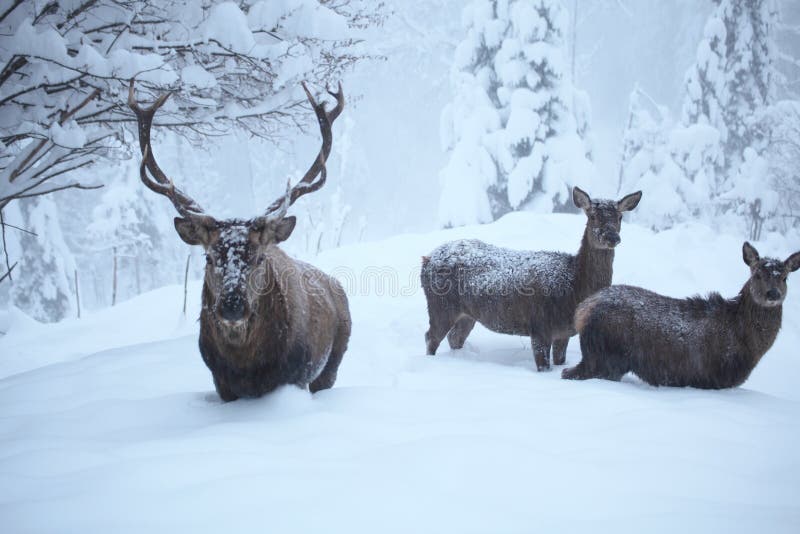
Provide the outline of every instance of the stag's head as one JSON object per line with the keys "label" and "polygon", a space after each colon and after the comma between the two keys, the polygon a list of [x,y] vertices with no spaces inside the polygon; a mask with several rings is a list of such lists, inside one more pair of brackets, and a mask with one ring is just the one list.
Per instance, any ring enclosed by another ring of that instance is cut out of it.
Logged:
{"label": "stag's head", "polygon": [[586,192],[577,187],[573,187],[573,200],[576,206],[582,209],[587,217],[587,236],[591,247],[599,249],[613,249],[621,242],[620,231],[623,212],[633,210],[638,204],[642,196],[641,191],[630,194],[618,201],[610,200],[592,200]]}
{"label": "stag's head", "polygon": [[344,95],[340,84],[337,92],[329,92],[336,100],[336,107],[330,111],[325,110],[325,102],[318,104],[304,83],[303,88],[319,122],[322,138],[322,146],[318,155],[302,179],[293,187],[287,185],[287,192],[271,204],[263,215],[249,220],[230,219],[218,220],[206,214],[194,200],[177,188],[156,163],[150,143],[150,131],[155,113],[165,102],[170,94],[164,94],[151,106],[146,108],[139,106],[134,97],[134,82],[130,84],[128,104],[137,116],[140,146],[143,157],[140,167],[140,179],[150,189],[169,198],[180,215],[174,221],[176,230],[181,239],[189,245],[198,245],[204,248],[207,260],[204,289],[212,302],[203,302],[228,344],[239,345],[246,341],[253,323],[254,311],[258,309],[258,299],[274,288],[264,277],[269,273],[270,248],[288,239],[295,227],[296,217],[287,215],[288,208],[301,196],[319,190],[326,181],[326,161],[332,146],[332,124],[342,111],[344,104]]}
{"label": "stag's head", "polygon": [[743,260],[750,267],[751,275],[748,285],[751,296],[758,305],[768,307],[780,306],[786,297],[787,289],[787,278],[790,272],[796,271],[800,266],[800,252],[791,255],[784,261],[772,258],[762,258],[754,247],[746,241],[743,245]]}

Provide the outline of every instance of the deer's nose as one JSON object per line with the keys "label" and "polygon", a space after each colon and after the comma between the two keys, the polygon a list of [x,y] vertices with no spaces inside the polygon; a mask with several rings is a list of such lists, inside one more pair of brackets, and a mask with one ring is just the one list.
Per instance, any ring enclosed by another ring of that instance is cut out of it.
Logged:
{"label": "deer's nose", "polygon": [[232,293],[224,296],[218,306],[218,313],[223,320],[231,322],[237,322],[242,320],[245,316],[247,306],[244,297],[240,294],[236,293]]}
{"label": "deer's nose", "polygon": [[781,295],[780,291],[775,288],[771,288],[766,294],[766,297],[768,301],[776,301],[780,299]]}
{"label": "deer's nose", "polygon": [[621,241],[621,239],[618,233],[614,232],[610,232],[605,235],[605,241],[606,241],[608,245],[614,246],[618,245]]}

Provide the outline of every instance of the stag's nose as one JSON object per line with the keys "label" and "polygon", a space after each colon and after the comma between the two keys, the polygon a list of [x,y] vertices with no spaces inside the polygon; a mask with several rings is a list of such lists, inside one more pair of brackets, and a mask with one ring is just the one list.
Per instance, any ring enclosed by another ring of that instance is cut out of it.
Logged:
{"label": "stag's nose", "polygon": [[614,246],[618,245],[621,241],[621,239],[618,233],[615,232],[611,233],[611,232],[607,234],[606,233],[605,240],[609,246]]}
{"label": "stag's nose", "polygon": [[775,288],[771,288],[766,294],[766,297],[768,301],[776,301],[780,300],[781,296],[781,295],[780,291]]}
{"label": "stag's nose", "polygon": [[246,302],[243,296],[236,293],[226,295],[219,304],[218,311],[221,318],[226,321],[233,322],[241,321],[245,317],[246,307]]}

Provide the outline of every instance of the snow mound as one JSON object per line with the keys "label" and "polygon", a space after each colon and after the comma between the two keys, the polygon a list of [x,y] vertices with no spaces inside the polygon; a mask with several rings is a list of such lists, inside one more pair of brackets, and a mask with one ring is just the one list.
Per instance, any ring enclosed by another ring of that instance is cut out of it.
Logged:
{"label": "snow mound", "polygon": [[[449,241],[470,238],[513,249],[577,251],[585,220],[584,216],[513,213],[492,224],[388,239],[329,251],[312,260],[315,265],[339,277],[349,294],[355,329],[335,387],[315,395],[289,387],[261,399],[222,404],[196,348],[200,283],[190,285],[188,318],[181,316],[183,287],[166,287],[80,319],[42,326],[12,312],[0,317],[7,334],[0,338],[0,505],[7,532],[135,532],[175,530],[201,532],[268,530],[274,532],[460,532],[595,531],[640,532],[643,523],[649,531],[795,532],[800,517],[796,447],[800,432],[798,380],[800,365],[794,349],[800,342],[800,276],[790,280],[783,329],[775,344],[742,388],[727,391],[651,388],[630,377],[619,383],[594,380],[583,383],[559,380],[559,372],[537,373],[526,338],[495,334],[477,326],[464,349],[426,358],[423,339],[428,319],[419,280],[420,256]],[[741,240],[698,225],[680,225],[659,234],[624,222],[615,262],[615,282],[644,286],[673,297],[718,290],[725,296],[735,295],[749,273],[741,258]],[[800,243],[776,238],[756,244],[764,255],[784,257],[800,247]],[[567,352],[568,366],[579,360],[579,350],[574,338]]]}

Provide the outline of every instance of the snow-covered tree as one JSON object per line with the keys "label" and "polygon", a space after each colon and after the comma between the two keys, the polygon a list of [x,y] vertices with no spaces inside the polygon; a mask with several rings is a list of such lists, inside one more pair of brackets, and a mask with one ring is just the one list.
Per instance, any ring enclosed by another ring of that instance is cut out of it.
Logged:
{"label": "snow-covered tree", "polygon": [[[170,265],[166,260],[170,253],[165,237],[165,230],[171,231],[171,215],[141,183],[139,178],[138,165],[131,163],[115,166],[118,176],[103,189],[99,201],[92,210],[90,222],[83,231],[77,247],[83,254],[96,254],[107,259],[106,269],[91,274],[101,277],[110,288],[114,283],[112,279],[116,275],[117,287],[117,301],[150,289],[169,280],[174,280],[174,276],[161,277],[157,261],[162,260],[161,270]],[[113,271],[116,260],[116,273]]]}
{"label": "snow-covered tree", "polygon": [[245,0],[236,2],[168,0],[100,0],[84,2],[37,2],[15,1],[0,11],[0,186],[0,211],[11,201],[81,185],[72,172],[133,143],[136,120],[126,105],[127,81],[135,76],[140,99],[147,100],[168,89],[175,94],[161,114],[159,128],[173,130],[196,141],[237,129],[265,139],[279,137],[287,127],[302,125],[309,116],[299,84],[302,79],[319,84],[339,79],[344,71],[365,55],[358,39],[358,29],[379,19],[380,4],[357,0],[288,0],[280,2]]}
{"label": "snow-covered tree", "polygon": [[18,234],[19,266],[14,271],[13,281],[10,286],[10,298],[13,303],[29,315],[41,321],[56,321],[75,314],[74,291],[71,284],[75,267],[74,259],[63,238],[57,206],[52,197],[39,197],[20,202],[18,206],[20,216],[14,219],[17,224],[24,224],[28,231]]}
{"label": "snow-covered tree", "polygon": [[564,32],[568,22],[566,11],[558,0],[474,0],[465,7],[463,14],[466,37],[456,49],[453,71],[454,100],[442,113],[442,142],[450,157],[440,176],[442,185],[439,218],[443,226],[491,221],[514,209],[527,208],[543,211],[561,210],[570,205],[569,185],[591,173],[590,148],[587,140],[589,117],[587,99],[575,91],[569,78],[565,55]]}
{"label": "snow-covered tree", "polygon": [[755,191],[757,203],[752,201],[752,205],[759,210],[753,212],[750,222],[751,226],[757,227],[760,217],[768,229],[780,231],[784,233],[800,225],[800,100],[782,100],[763,110],[761,114],[755,117],[755,124],[764,148],[763,152],[751,159],[760,165],[766,165],[766,170],[762,167],[750,176],[768,184],[768,187],[758,187]]}
{"label": "snow-covered tree", "polygon": [[666,107],[656,103],[638,87],[631,93],[628,117],[624,133],[620,173],[620,191],[642,190],[647,192],[642,201],[642,208],[631,215],[634,220],[658,230],[668,228],[677,223],[692,218],[703,217],[707,209],[708,190],[707,186],[709,173],[713,173],[717,155],[717,131],[711,127],[699,125],[684,127],[674,124]]}
{"label": "snow-covered tree", "polygon": [[758,239],[765,220],[776,216],[778,200],[767,172],[770,165],[765,155],[768,150],[769,121],[762,119],[774,96],[774,65],[778,52],[772,38],[779,18],[775,0],[715,0],[716,7],[705,25],[703,38],[698,46],[695,63],[687,74],[681,122],[675,124],[661,119],[656,138],[651,136],[641,143],[639,138],[646,134],[649,118],[638,102],[637,91],[632,98],[631,117],[626,131],[621,170],[621,184],[643,188],[655,193],[659,206],[641,210],[634,217],[647,218],[650,226],[663,228],[690,217],[715,218],[722,224],[739,224],[751,239]]}
{"label": "snow-covered tree", "polygon": [[682,117],[684,125],[707,124],[718,129],[723,157],[719,159],[712,195],[717,196],[733,188],[740,164],[744,162],[745,150],[755,142],[751,117],[770,103],[774,95],[774,73],[777,50],[773,39],[778,17],[778,8],[776,0],[715,0],[716,8],[706,24],[702,41],[698,47],[696,62],[687,75],[685,98]]}
{"label": "snow-covered tree", "polygon": [[[31,2],[15,0],[0,8],[0,199],[0,223],[14,201],[72,188],[85,188],[105,183],[94,173],[83,172],[99,160],[135,154],[135,118],[126,105],[128,80],[136,77],[138,98],[146,101],[167,90],[174,94],[159,116],[158,135],[180,135],[197,145],[231,131],[272,142],[283,137],[287,128],[302,127],[310,116],[298,83],[303,80],[319,85],[339,80],[346,70],[367,55],[359,38],[363,29],[382,20],[382,3],[363,0],[296,0],[272,1],[98,0],[86,2]],[[99,237],[126,241],[123,248],[153,246],[154,234],[128,226],[123,213],[142,213],[139,196],[115,205],[101,205],[123,225],[117,229],[98,221],[94,227]],[[15,285],[30,271],[22,260],[16,270]],[[150,244],[138,238],[149,234]],[[123,177],[121,187],[131,186]]]}

